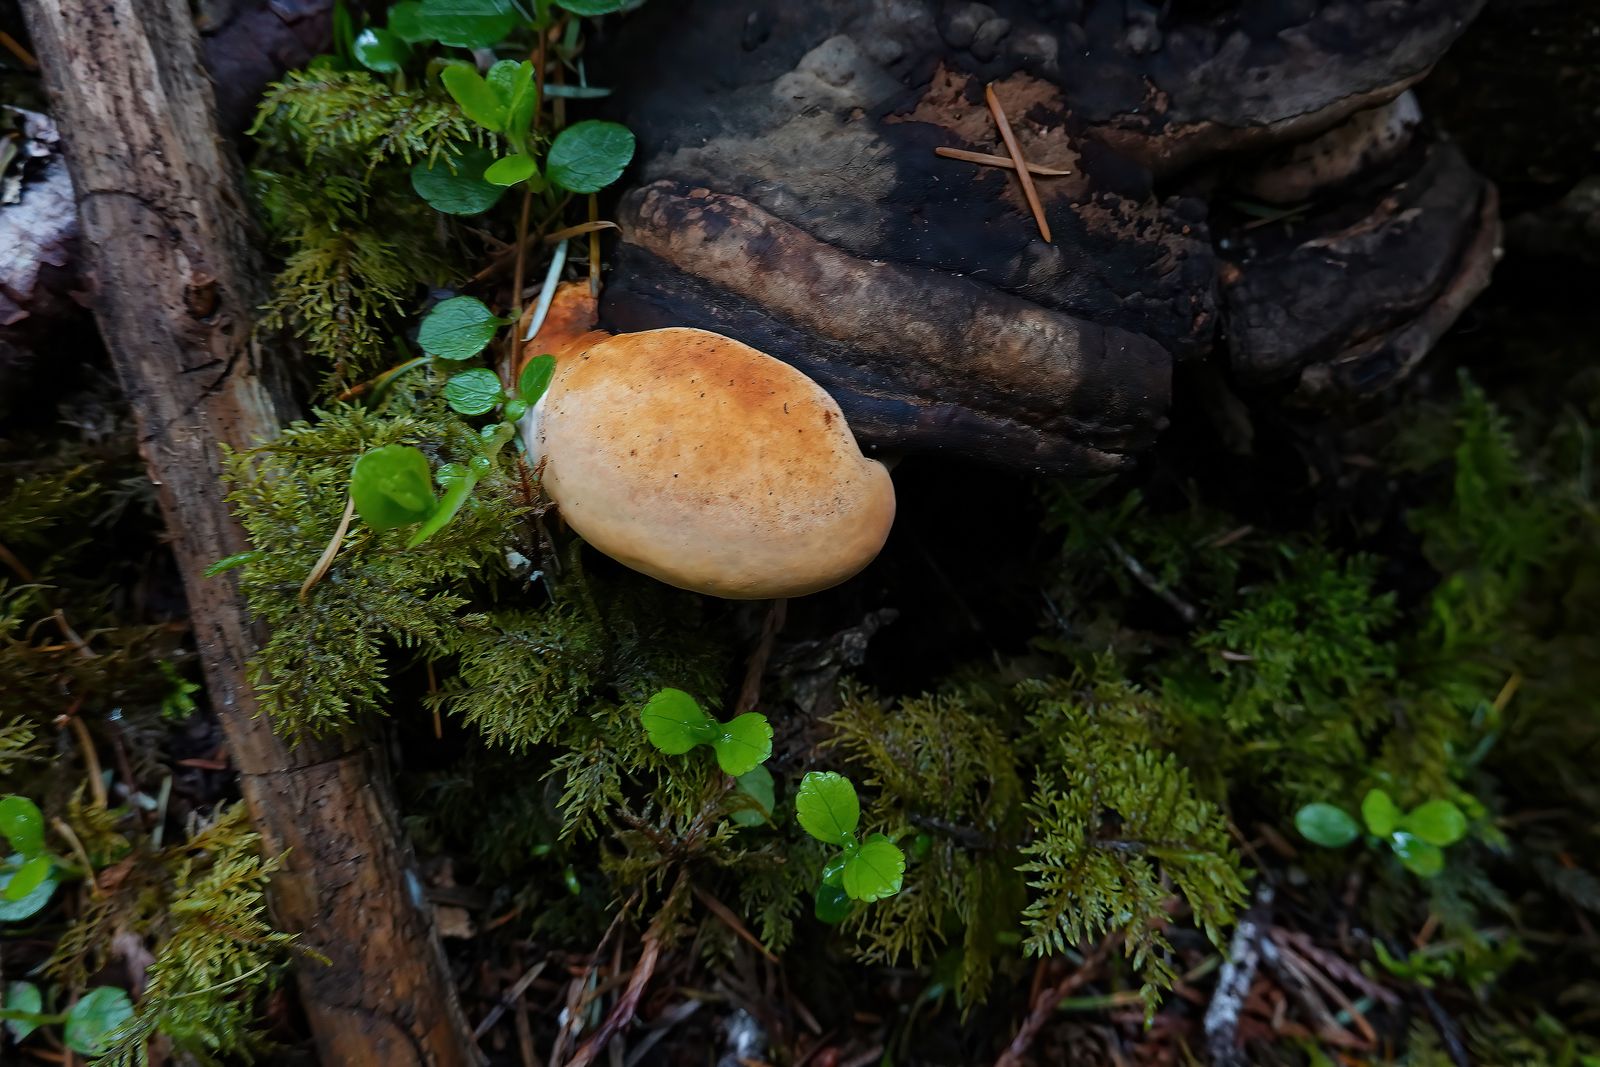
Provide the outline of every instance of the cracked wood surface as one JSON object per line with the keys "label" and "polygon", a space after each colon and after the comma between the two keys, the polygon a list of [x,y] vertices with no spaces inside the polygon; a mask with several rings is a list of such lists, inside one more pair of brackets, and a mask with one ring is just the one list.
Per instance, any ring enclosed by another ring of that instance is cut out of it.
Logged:
{"label": "cracked wood surface", "polygon": [[205,566],[248,547],[224,500],[221,445],[244,449],[276,435],[278,412],[250,327],[262,293],[237,164],[218,132],[211,85],[201,65],[194,25],[185,0],[33,0],[24,9],[68,148],[97,320],[138,423],[140,449],[152,477],[182,574],[210,699],[222,725],[254,821],[271,853],[290,850],[285,871],[273,881],[275,920],[330,962],[305,959],[297,969],[303,1001],[323,1063],[346,1065],[466,1065],[478,1059],[398,825],[387,778],[371,747],[350,738],[290,748],[274,734],[246,680],[246,664],[264,636],[249,620],[232,577],[205,578]]}

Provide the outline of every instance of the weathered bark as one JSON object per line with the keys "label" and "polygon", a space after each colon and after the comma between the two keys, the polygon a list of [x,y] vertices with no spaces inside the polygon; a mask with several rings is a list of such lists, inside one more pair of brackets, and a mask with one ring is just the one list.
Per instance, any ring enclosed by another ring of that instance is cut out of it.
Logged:
{"label": "weathered bark", "polygon": [[207,564],[247,547],[224,502],[220,446],[248,447],[274,435],[278,424],[250,327],[261,294],[236,164],[218,131],[212,97],[186,0],[32,0],[24,8],[57,116],[67,139],[97,320],[139,425],[139,439],[179,561],[212,704],[221,719],[246,800],[270,851],[290,850],[287,869],[273,884],[276,919],[332,963],[307,962],[298,970],[303,998],[324,1063],[341,1065],[468,1064],[478,1059],[398,828],[386,778],[371,750],[354,738],[290,749],[273,733],[246,681],[245,666],[263,635],[251,625],[232,579],[203,577]]}
{"label": "weathered bark", "polygon": [[[621,330],[683,324],[721,331],[799,367],[829,389],[866,447],[963,454],[986,462],[1088,475],[1122,468],[1164,428],[1175,363],[1210,357],[1273,400],[1289,381],[1321,407],[1360,398],[1402,379],[1487,279],[1494,243],[1493,195],[1458,155],[1428,151],[1413,100],[1387,107],[1430,69],[1483,0],[1270,0],[1157,5],[1108,0],[751,0],[657,0],[628,22],[606,54],[615,110],[639,136],[639,187],[622,199],[617,275],[603,297],[602,324]],[[1026,160],[1067,173],[1033,180],[1053,240],[1046,242],[1012,172],[937,155],[936,148],[1005,155],[985,93],[996,93]],[[1239,216],[1239,199],[1293,197],[1282,225]],[[1318,262],[1320,242],[1347,241],[1351,252],[1331,267]],[[1317,319],[1275,327],[1289,303],[1318,308]]]}

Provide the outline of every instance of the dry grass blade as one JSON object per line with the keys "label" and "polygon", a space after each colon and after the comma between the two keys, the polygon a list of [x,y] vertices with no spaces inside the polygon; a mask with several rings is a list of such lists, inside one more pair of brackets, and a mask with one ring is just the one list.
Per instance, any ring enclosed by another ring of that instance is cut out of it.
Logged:
{"label": "dry grass blade", "polygon": [[312,588],[323,578],[331,567],[349,527],[354,511],[353,496],[347,496],[347,502],[341,519],[333,536],[299,590],[299,598],[302,602],[306,601]]}
{"label": "dry grass blade", "polygon": [[749,944],[767,960],[774,963],[779,963],[778,957],[768,950],[725,904],[697,886],[691,886],[692,892],[706,907],[734,933]]}
{"label": "dry grass blade", "polygon": [[576,224],[553,232],[542,238],[546,244],[553,244],[572,237],[580,236],[606,230],[616,230],[621,228],[616,223],[608,220],[597,220]]}
{"label": "dry grass blade", "polygon": [[[935,154],[940,157],[1016,171],[1017,163],[1010,157],[940,146],[935,148]],[[1028,161],[1025,166],[1030,174],[1039,177],[1055,177],[1071,175],[1071,170],[1049,167]]]}
{"label": "dry grass blade", "polygon": [[1026,199],[1033,214],[1042,238],[1047,244],[1053,242],[1040,200],[1018,143],[998,97],[991,85],[985,87],[986,101],[999,129],[1003,141],[1012,159]]}

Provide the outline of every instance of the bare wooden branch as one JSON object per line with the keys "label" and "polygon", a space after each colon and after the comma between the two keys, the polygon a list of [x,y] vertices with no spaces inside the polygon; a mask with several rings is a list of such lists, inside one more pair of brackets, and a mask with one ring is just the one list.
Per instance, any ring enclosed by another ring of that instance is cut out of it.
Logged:
{"label": "bare wooden branch", "polygon": [[287,867],[272,886],[277,921],[330,963],[305,963],[298,972],[304,1004],[324,1064],[465,1066],[479,1060],[401,837],[386,778],[370,747],[351,737],[291,750],[274,734],[246,680],[245,667],[265,635],[250,622],[233,577],[205,578],[205,567],[248,546],[224,503],[221,445],[247,448],[276,434],[277,413],[252,336],[252,312],[263,296],[237,166],[220,131],[188,4],[182,0],[34,0],[23,8],[67,147],[100,329],[138,423],[140,448],[156,487],[184,583],[210,699],[221,721],[253,820],[272,854],[288,850]]}

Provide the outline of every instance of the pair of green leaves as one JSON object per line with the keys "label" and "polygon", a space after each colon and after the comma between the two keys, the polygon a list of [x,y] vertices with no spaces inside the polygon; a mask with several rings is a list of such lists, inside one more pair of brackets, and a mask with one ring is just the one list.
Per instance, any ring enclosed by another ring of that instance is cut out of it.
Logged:
{"label": "pair of green leaves", "polygon": [[526,180],[536,192],[545,187],[531,152],[529,137],[539,99],[533,64],[529,61],[502,60],[492,66],[485,78],[471,64],[453,63],[441,72],[441,81],[467,117],[486,130],[505,135],[513,147],[514,154],[494,161],[484,170],[483,181],[503,188]]}
{"label": "pair of green leaves", "polygon": [[[535,357],[521,370],[515,396],[507,396],[496,374],[487,368],[473,368],[453,375],[445,387],[445,399],[457,413],[469,416],[483,415],[498,405],[506,404],[505,419],[513,423],[542,397],[553,377],[555,362],[549,354]],[[427,315],[420,327],[418,341],[424,351],[439,359],[458,362],[471,358],[482,351],[500,328],[512,321],[495,315],[480,301],[468,295],[442,301]]]}
{"label": "pair of green leaves", "polygon": [[14,1041],[21,1042],[42,1025],[64,1024],[63,1041],[70,1050],[85,1056],[97,1056],[108,1050],[113,1032],[133,1015],[133,1005],[126,993],[114,987],[104,986],[91,989],[64,1014],[43,1013],[43,995],[38,986],[32,982],[19,981],[10,983],[0,1010],[0,1019],[4,1019]]}
{"label": "pair of green leaves", "polygon": [[848,911],[849,901],[872,901],[894,895],[901,890],[906,861],[903,851],[883,833],[859,839],[860,806],[856,791],[850,780],[835,772],[807,772],[795,797],[797,817],[803,829],[818,840],[842,849],[825,867],[816,900],[816,914],[825,921],[840,922]]}
{"label": "pair of green leaves", "polygon": [[48,903],[57,885],[54,875],[54,861],[44,846],[44,818],[37,806],[29,799],[15,794],[0,798],[0,832],[10,844],[11,854],[0,860],[0,921],[18,921],[31,917]]}
{"label": "pair of green leaves", "polygon": [[[1443,870],[1443,848],[1460,841],[1468,831],[1468,819],[1452,801],[1440,799],[1426,802],[1408,812],[1403,812],[1384,789],[1374,788],[1367,793],[1361,804],[1361,818],[1368,833],[1386,842],[1407,869],[1424,878],[1434,877]],[[1306,839],[1324,847],[1341,848],[1355,840],[1361,834],[1361,827],[1352,816],[1337,806],[1320,802],[1303,806],[1295,815],[1296,828]]]}
{"label": "pair of green leaves", "polygon": [[555,358],[551,355],[545,354],[532,358],[519,374],[516,396],[508,396],[501,387],[498,376],[486,368],[474,368],[454,375],[446,384],[444,395],[451,408],[461,415],[474,416],[485,414],[497,405],[504,404],[503,414],[506,421],[515,422],[547,392],[555,370]]}
{"label": "pair of green leaves", "polygon": [[[651,697],[640,714],[650,743],[666,755],[683,755],[702,745],[712,747],[719,766],[725,773],[737,778],[750,774],[771,756],[773,730],[764,715],[749,711],[724,724],[704,710],[694,698],[684,691],[668,688]],[[770,773],[767,779],[770,790]]]}
{"label": "pair of green leaves", "polygon": [[417,161],[411,172],[413,190],[439,212],[463,216],[481,214],[496,204],[508,186],[524,180],[538,179],[577,194],[595,193],[616,181],[631,161],[635,148],[635,137],[624,125],[600,120],[586,120],[565,128],[555,138],[546,157],[546,172],[540,178],[535,161],[524,153],[498,159],[487,149],[473,147],[444,158]]}

